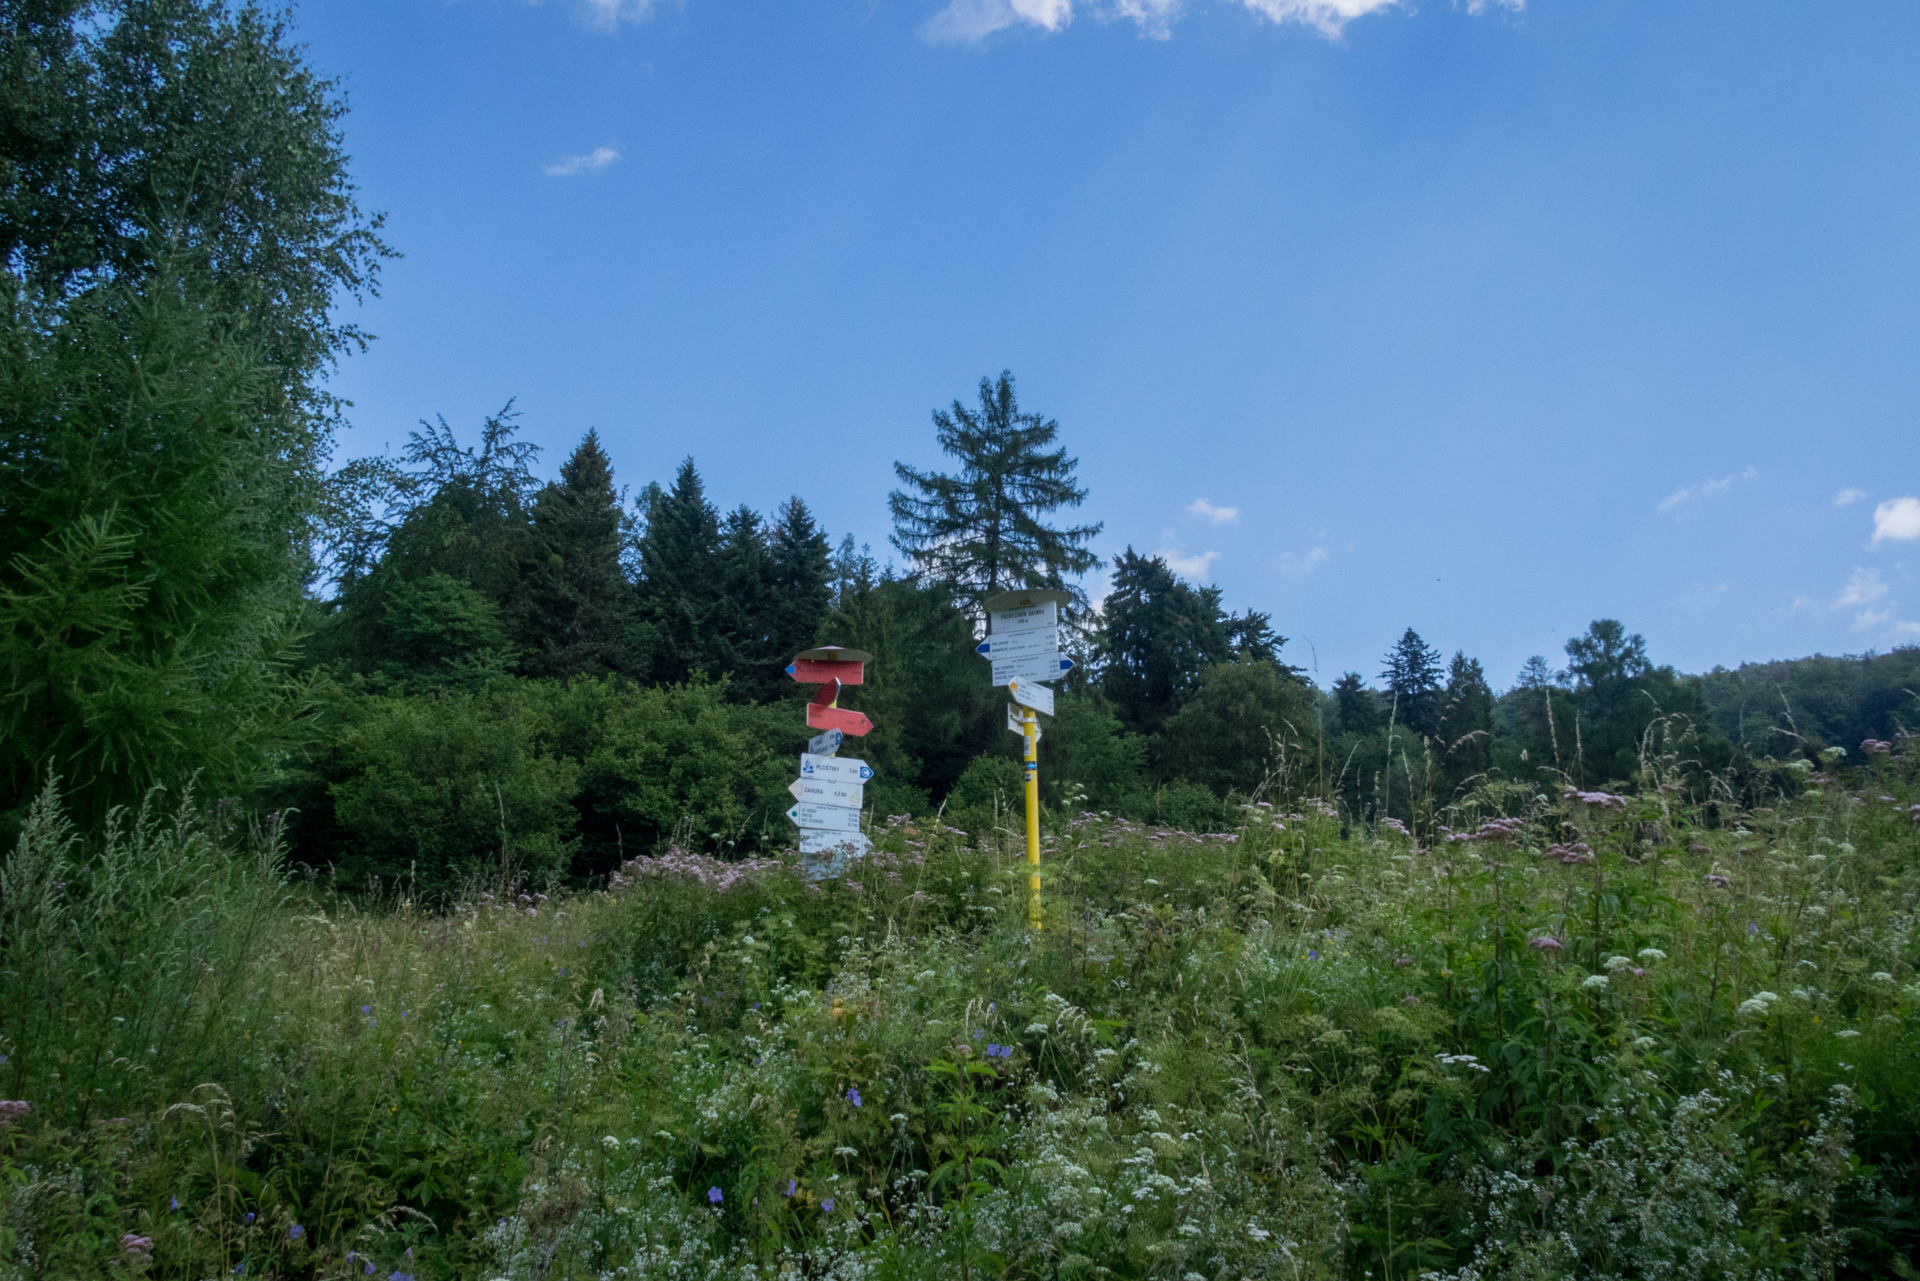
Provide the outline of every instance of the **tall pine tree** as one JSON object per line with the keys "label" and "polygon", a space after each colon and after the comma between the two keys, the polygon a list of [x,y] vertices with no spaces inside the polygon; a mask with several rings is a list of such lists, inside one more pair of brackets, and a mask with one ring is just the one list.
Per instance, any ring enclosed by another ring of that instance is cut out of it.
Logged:
{"label": "tall pine tree", "polygon": [[630,532],[610,462],[595,432],[590,429],[561,469],[560,480],[541,489],[533,503],[534,550],[523,605],[515,621],[523,668],[528,675],[562,678],[633,671],[634,592],[623,571],[623,554]]}
{"label": "tall pine tree", "polygon": [[1397,722],[1422,735],[1431,735],[1438,730],[1439,696],[1442,669],[1440,650],[1427,644],[1410,626],[1384,657],[1385,669],[1381,674],[1394,700],[1393,712]]}
{"label": "tall pine tree", "polygon": [[803,501],[795,495],[782,506],[769,534],[769,582],[772,608],[771,631],[773,649],[785,658],[814,644],[819,625],[831,602],[831,556],[828,536],[820,529]]}
{"label": "tall pine tree", "polygon": [[1176,576],[1163,558],[1140,556],[1130,547],[1115,558],[1111,589],[1102,606],[1102,685],[1122,723],[1135,732],[1153,733],[1198,689],[1203,668],[1232,654],[1228,620],[1223,617],[1217,587],[1194,588]]}
{"label": "tall pine tree", "polygon": [[717,632],[722,594],[716,563],[720,544],[719,515],[705,496],[702,481],[690,456],[683,462],[670,489],[651,491],[639,551],[643,613],[655,632],[654,679],[664,682],[683,682],[697,669],[718,676],[727,657]]}
{"label": "tall pine tree", "polygon": [[1097,524],[1057,528],[1046,523],[1048,513],[1082,504],[1088,492],[1075,482],[1076,461],[1055,445],[1059,425],[1053,420],[1019,410],[1010,373],[1004,371],[997,382],[981,379],[977,413],[956,399],[949,412],[935,410],[933,417],[941,449],[961,463],[958,474],[922,471],[896,461],[895,472],[904,487],[888,495],[894,524],[893,543],[911,561],[918,579],[948,587],[960,601],[976,603],[997,591],[1020,588],[1066,589],[1084,606],[1084,595],[1067,579],[1092,569],[1099,560],[1085,545],[1103,528]]}

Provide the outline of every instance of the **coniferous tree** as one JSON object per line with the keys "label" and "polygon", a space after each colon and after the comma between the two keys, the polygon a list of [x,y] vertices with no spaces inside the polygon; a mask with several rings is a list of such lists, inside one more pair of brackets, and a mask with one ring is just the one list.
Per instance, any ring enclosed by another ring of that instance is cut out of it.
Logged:
{"label": "coniferous tree", "polygon": [[792,655],[777,652],[773,643],[774,601],[771,554],[759,515],[743,505],[725,517],[715,558],[715,570],[721,591],[715,621],[716,674],[731,673],[733,696],[759,702],[774,696],[789,683],[780,668]]}
{"label": "coniferous tree", "polygon": [[776,654],[787,657],[813,645],[820,622],[832,602],[830,543],[802,500],[795,495],[784,504],[770,532],[768,554],[771,603],[770,641]]}
{"label": "coniferous tree", "polygon": [[1230,654],[1230,637],[1219,603],[1218,587],[1195,588],[1178,578],[1161,556],[1143,557],[1129,548],[1115,558],[1110,591],[1102,606],[1102,686],[1123,724],[1137,733],[1153,733],[1199,686],[1202,669]]}
{"label": "coniferous tree", "polygon": [[1360,735],[1372,733],[1385,722],[1380,710],[1378,694],[1367,687],[1359,673],[1350,671],[1342,675],[1334,684],[1332,694],[1339,728],[1342,732]]}
{"label": "coniferous tree", "polygon": [[517,640],[524,656],[521,666],[527,675],[564,678],[583,674],[597,676],[633,670],[634,593],[621,565],[630,530],[613,477],[613,469],[595,431],[589,430],[562,468],[560,481],[541,488],[533,503],[532,518],[535,545],[523,607],[516,621]]}
{"label": "coniferous tree", "polygon": [[933,412],[940,448],[961,463],[958,475],[921,471],[896,461],[895,472],[905,488],[888,495],[895,526],[892,542],[913,564],[917,578],[946,586],[960,600],[974,603],[998,591],[1025,587],[1069,590],[1083,606],[1085,597],[1067,580],[1094,567],[1099,559],[1084,546],[1101,530],[1101,524],[1056,528],[1044,522],[1048,514],[1063,507],[1078,507],[1088,492],[1075,482],[1076,461],[1054,445],[1059,431],[1056,421],[1019,410],[1010,373],[1004,372],[997,381],[981,379],[977,413],[956,399],[948,411]]}
{"label": "coniferous tree", "polygon": [[1398,722],[1419,734],[1430,735],[1438,729],[1440,679],[1442,672],[1440,650],[1427,644],[1410,626],[1383,659],[1387,667],[1381,674],[1395,700],[1395,715]]}
{"label": "coniferous tree", "polygon": [[716,632],[722,592],[716,568],[720,539],[719,514],[705,496],[701,479],[690,457],[683,462],[670,489],[655,491],[646,513],[646,526],[639,545],[643,610],[656,632],[653,674],[656,680],[673,683],[684,681],[696,669],[718,676],[726,659]]}
{"label": "coniferous tree", "polygon": [[1439,718],[1439,735],[1444,751],[1444,766],[1450,780],[1457,785],[1483,773],[1491,762],[1494,698],[1480,662],[1457,651],[1451,661]]}

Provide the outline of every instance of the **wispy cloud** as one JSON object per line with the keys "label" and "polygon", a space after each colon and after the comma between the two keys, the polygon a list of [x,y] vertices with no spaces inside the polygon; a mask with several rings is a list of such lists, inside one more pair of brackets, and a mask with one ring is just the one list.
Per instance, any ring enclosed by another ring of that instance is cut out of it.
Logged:
{"label": "wispy cloud", "polygon": [[1753,478],[1758,475],[1757,469],[1750,465],[1741,472],[1703,482],[1674,492],[1659,503],[1658,510],[1665,512],[1693,500],[1711,497],[1727,492],[1739,481]]}
{"label": "wispy cloud", "polygon": [[660,0],[578,0],[583,20],[588,27],[611,33],[624,23],[638,24],[647,21],[660,6]]}
{"label": "wispy cloud", "polygon": [[1329,559],[1329,554],[1324,547],[1316,547],[1305,554],[1297,554],[1290,552],[1283,554],[1280,560],[1280,567],[1283,572],[1289,574],[1309,574]]}
{"label": "wispy cloud", "polygon": [[[1008,28],[1025,27],[1050,34],[1065,30],[1075,15],[1074,0],[951,0],[922,27],[924,38],[936,43],[977,43]],[[1329,38],[1339,38],[1349,21],[1403,5],[1406,0],[1238,0],[1242,7],[1259,17],[1276,24],[1297,24],[1310,27]],[[1148,39],[1169,39],[1174,23],[1184,16],[1188,0],[1081,0],[1083,11],[1099,19],[1133,22]],[[1466,0],[1460,7],[1477,16],[1491,9],[1522,10],[1525,0]],[[591,0],[600,5],[613,0]]]}
{"label": "wispy cloud", "polygon": [[1218,525],[1237,521],[1239,514],[1239,508],[1231,506],[1216,506],[1204,498],[1198,498],[1187,508],[1190,512],[1203,517]]}
{"label": "wispy cloud", "polygon": [[1920,498],[1906,496],[1879,503],[1874,510],[1875,531],[1872,542],[1876,545],[1883,541],[1902,541],[1920,537]]}
{"label": "wispy cloud", "polygon": [[1886,595],[1889,589],[1877,570],[1856,567],[1848,583],[1833,607],[1837,609],[1857,605],[1865,605]]}
{"label": "wispy cloud", "polygon": [[1839,507],[1844,507],[1868,497],[1866,491],[1853,488],[1839,490],[1835,497],[1834,506]]}
{"label": "wispy cloud", "polygon": [[1894,631],[1901,634],[1920,635],[1920,621],[1901,621],[1894,624]]}
{"label": "wispy cloud", "polygon": [[1171,569],[1181,577],[1198,581],[1206,575],[1211,565],[1221,555],[1216,551],[1210,551],[1190,556],[1185,556],[1169,551],[1161,550],[1154,554],[1166,562]]}
{"label": "wispy cloud", "polygon": [[1002,30],[1023,25],[1054,33],[1062,30],[1073,20],[1072,0],[949,0],[947,6],[929,19],[922,29],[923,37],[934,43],[976,43]]}
{"label": "wispy cloud", "polygon": [[1855,616],[1854,626],[1855,630],[1868,630],[1886,624],[1892,615],[1889,609],[1863,611]]}
{"label": "wispy cloud", "polygon": [[620,158],[616,149],[603,146],[595,149],[589,154],[564,156],[558,161],[543,168],[548,176],[565,177],[603,171]]}

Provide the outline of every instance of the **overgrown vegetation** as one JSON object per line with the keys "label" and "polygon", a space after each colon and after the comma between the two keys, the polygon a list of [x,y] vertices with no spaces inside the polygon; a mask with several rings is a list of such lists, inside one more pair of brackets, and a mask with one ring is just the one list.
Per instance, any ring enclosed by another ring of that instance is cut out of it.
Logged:
{"label": "overgrown vegetation", "polygon": [[1422,842],[1385,820],[1371,832],[1305,789],[1307,773],[1275,778],[1230,834],[1196,836],[1088,813],[1048,818],[1045,932],[1029,932],[1014,833],[895,818],[854,880],[808,885],[787,864],[682,853],[631,860],[603,891],[552,894],[473,882],[448,912],[424,911],[405,884],[376,906],[281,877],[279,830],[160,800],[83,840],[43,796],[5,873],[4,1076],[0,1240],[10,1275],[501,1277],[721,1276],[1824,1277],[1901,1273],[1920,1234],[1913,1210],[1920,800],[1908,740],[1870,747],[1870,765],[1800,769],[1796,796],[1723,809],[1716,825],[1680,799],[1676,760],[1650,759],[1639,796],[1487,786]]}

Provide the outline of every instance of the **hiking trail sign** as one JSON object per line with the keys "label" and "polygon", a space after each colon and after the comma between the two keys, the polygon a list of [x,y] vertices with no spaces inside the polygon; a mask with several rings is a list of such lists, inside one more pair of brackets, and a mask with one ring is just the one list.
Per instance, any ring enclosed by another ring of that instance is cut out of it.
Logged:
{"label": "hiking trail sign", "polygon": [[1069,593],[1056,590],[1028,590],[999,593],[982,602],[988,619],[989,636],[975,650],[992,663],[992,683],[1007,687],[1015,704],[1008,707],[1008,728],[1024,736],[1023,774],[1025,786],[1027,851],[1029,866],[1029,926],[1036,931],[1042,928],[1037,744],[1041,736],[1037,713],[1054,714],[1054,691],[1041,682],[1059,680],[1075,663],[1059,651],[1059,609],[1072,599]]}
{"label": "hiking trail sign", "polygon": [[874,726],[864,714],[837,706],[841,689],[864,683],[864,668],[871,654],[830,645],[800,652],[785,669],[795,682],[820,686],[806,706],[806,724],[819,731],[800,758],[799,776],[789,789],[797,803],[785,814],[799,829],[802,871],[813,880],[838,876],[870,850],[870,842],[860,829],[865,784],[875,773],[864,761],[838,758],[837,753],[847,736],[864,737]]}

